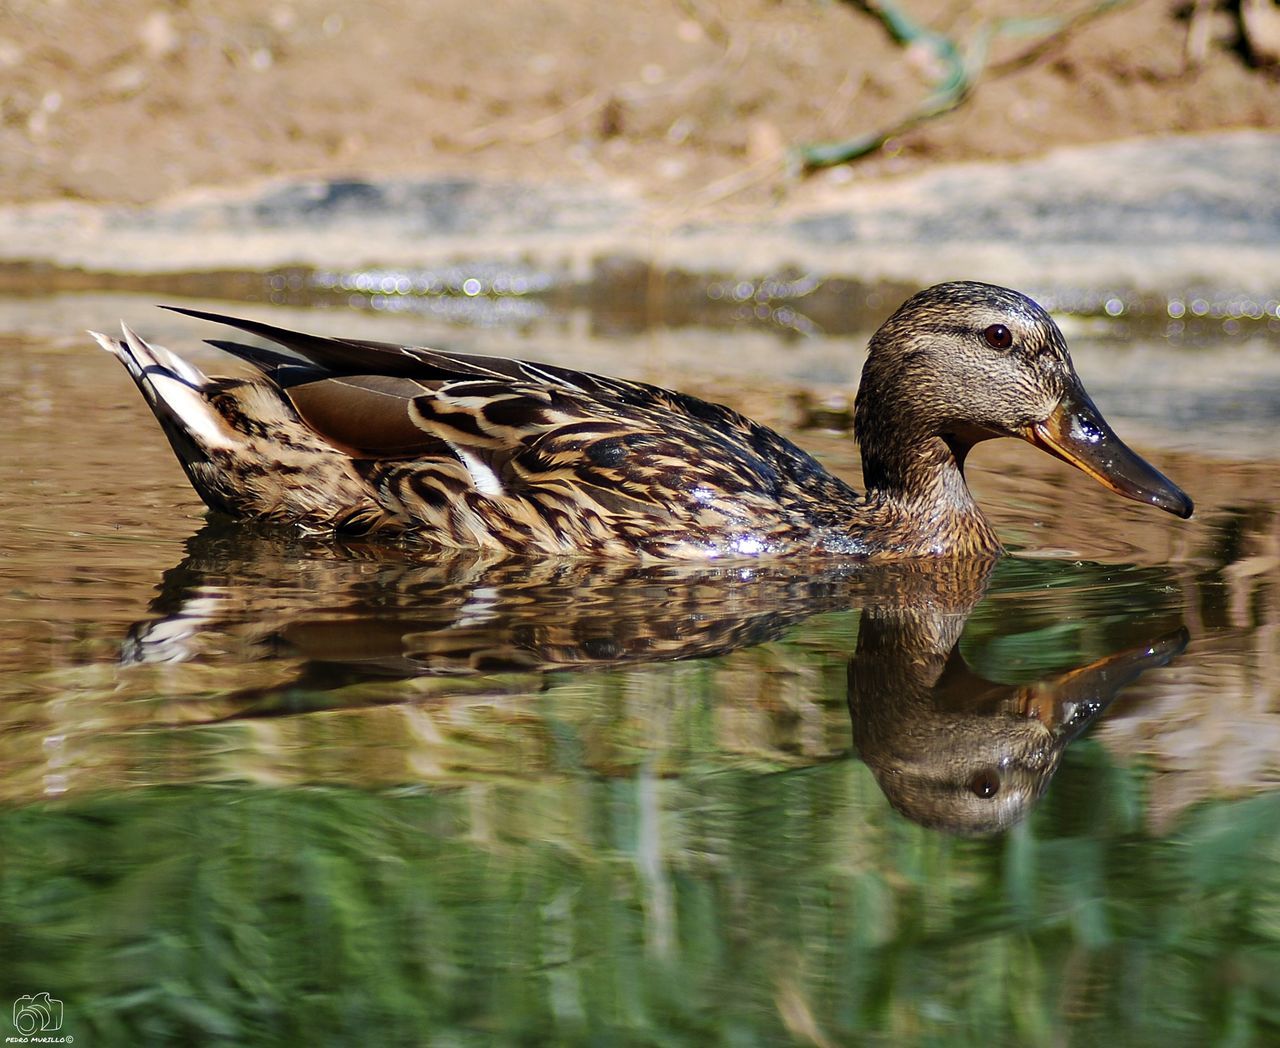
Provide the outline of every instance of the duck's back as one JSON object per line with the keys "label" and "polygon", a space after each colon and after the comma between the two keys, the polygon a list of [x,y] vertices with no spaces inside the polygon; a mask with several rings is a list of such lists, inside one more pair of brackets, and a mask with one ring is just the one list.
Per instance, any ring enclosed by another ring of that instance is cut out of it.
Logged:
{"label": "duck's back", "polygon": [[[858,495],[810,456],[776,433],[731,409],[658,387],[526,362],[299,334],[250,321],[194,313],[273,340],[289,353],[231,342],[213,343],[258,367],[264,377],[248,381],[210,380],[204,392],[221,428],[243,437],[238,464],[223,449],[224,473],[210,481],[210,467],[187,471],[208,503],[239,516],[290,519],[313,528],[410,533],[429,544],[522,553],[576,553],[669,557],[798,552],[812,547],[848,514]],[[323,520],[325,488],[332,489],[328,521]]]}

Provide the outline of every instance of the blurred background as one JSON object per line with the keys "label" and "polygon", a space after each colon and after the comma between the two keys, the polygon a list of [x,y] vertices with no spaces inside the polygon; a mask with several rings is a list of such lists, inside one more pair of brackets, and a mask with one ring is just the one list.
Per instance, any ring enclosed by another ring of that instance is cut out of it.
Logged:
{"label": "blurred background", "polygon": [[[1022,158],[1058,147],[1157,133],[1276,127],[1280,17],[1273,3],[1193,0],[849,3],[802,0],[674,0],[604,6],[583,0],[534,0],[475,5],[374,0],[355,5],[320,0],[6,0],[0,11],[0,196],[11,202],[66,198],[143,203],[195,186],[236,185],[261,175],[465,175],[623,181],[657,202],[756,204],[803,188],[793,177],[803,147],[883,133],[887,140],[858,169],[858,177],[904,172],[941,161]],[[949,116],[907,126],[940,93],[967,97]]]}

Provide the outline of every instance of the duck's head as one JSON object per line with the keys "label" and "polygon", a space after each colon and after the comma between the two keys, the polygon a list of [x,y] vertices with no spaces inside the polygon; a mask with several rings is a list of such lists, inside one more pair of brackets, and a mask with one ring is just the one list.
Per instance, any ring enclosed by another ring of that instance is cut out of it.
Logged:
{"label": "duck's head", "polygon": [[1131,450],[1116,436],[1082,387],[1059,328],[1044,309],[1023,294],[1001,287],[973,282],[949,282],[923,290],[904,303],[873,336],[857,401],[856,422],[868,488],[909,486],[914,459],[939,452],[939,441],[961,466],[968,449],[980,441],[1003,436],[1017,436],[1070,463],[1116,493],[1186,518],[1194,511],[1192,501],[1175,484]]}

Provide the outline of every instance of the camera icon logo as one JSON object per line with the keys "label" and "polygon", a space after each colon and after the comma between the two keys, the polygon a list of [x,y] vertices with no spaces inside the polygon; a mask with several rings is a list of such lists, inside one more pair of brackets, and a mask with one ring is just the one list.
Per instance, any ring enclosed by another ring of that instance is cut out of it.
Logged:
{"label": "camera icon logo", "polygon": [[63,1019],[63,1001],[51,997],[49,993],[45,992],[34,996],[25,995],[16,999],[13,1006],[12,1024],[24,1036],[39,1033],[61,1030]]}

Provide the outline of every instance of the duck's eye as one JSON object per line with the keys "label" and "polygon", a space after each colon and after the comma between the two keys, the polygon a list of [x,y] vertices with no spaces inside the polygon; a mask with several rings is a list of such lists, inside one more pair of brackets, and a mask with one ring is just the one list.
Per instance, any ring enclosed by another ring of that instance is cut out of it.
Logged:
{"label": "duck's eye", "polygon": [[983,799],[989,799],[997,794],[1001,785],[998,773],[992,769],[985,769],[976,773],[970,780],[968,785],[971,792],[976,796]]}
{"label": "duck's eye", "polygon": [[995,349],[1004,350],[1008,349],[1012,346],[1013,340],[1012,334],[1006,326],[1001,324],[992,324],[984,330],[984,338],[988,345]]}

